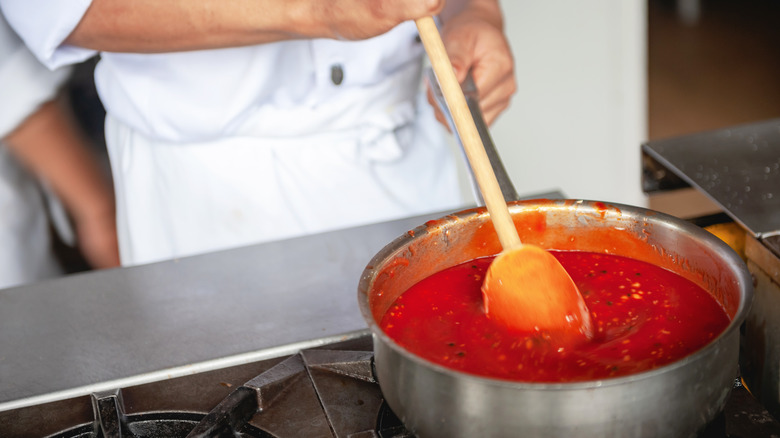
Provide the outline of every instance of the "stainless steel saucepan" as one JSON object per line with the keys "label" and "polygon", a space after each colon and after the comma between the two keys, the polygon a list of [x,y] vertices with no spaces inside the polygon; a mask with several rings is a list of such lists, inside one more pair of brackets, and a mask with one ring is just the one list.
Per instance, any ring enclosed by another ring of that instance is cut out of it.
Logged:
{"label": "stainless steel saucepan", "polygon": [[[480,377],[448,369],[414,355],[388,337],[377,325],[393,301],[413,284],[432,273],[474,258],[496,254],[501,249],[485,209],[469,210],[426,223],[391,242],[372,259],[360,279],[358,299],[361,310],[373,335],[377,380],[390,407],[411,431],[422,437],[620,437],[693,437],[721,411],[737,374],[740,323],[746,318],[752,298],[752,280],[742,260],[724,243],[706,231],[680,219],[637,207],[579,200],[536,200],[511,202],[510,212],[522,240],[551,249],[592,251],[632,257],[673,271],[704,287],[722,304],[732,321],[725,331],[702,349],[678,361],[650,371],[618,378],[572,383],[520,383]],[[682,318],[698,309],[680,309]]]}

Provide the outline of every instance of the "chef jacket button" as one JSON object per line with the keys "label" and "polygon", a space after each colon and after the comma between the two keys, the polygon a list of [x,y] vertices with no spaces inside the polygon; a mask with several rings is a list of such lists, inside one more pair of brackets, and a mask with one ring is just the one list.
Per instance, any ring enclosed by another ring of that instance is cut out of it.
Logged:
{"label": "chef jacket button", "polygon": [[344,76],[344,72],[342,66],[338,64],[336,64],[331,67],[331,80],[334,85],[340,85],[343,81]]}

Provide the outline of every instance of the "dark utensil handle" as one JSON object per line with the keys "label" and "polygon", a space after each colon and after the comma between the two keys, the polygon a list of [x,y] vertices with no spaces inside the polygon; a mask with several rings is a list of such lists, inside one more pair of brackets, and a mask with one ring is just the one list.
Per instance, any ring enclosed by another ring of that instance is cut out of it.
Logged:
{"label": "dark utensil handle", "polygon": [[[513,201],[519,198],[512,182],[504,167],[494,143],[490,135],[489,130],[479,106],[479,99],[478,92],[471,71],[461,85],[468,106],[473,118],[484,147],[504,198],[508,202]],[[435,101],[447,120],[448,125],[465,157],[465,152],[461,141],[455,128],[452,117],[432,69],[428,68],[426,72]],[[470,174],[474,195],[480,205],[484,205],[484,201],[477,186],[476,181],[470,167],[466,166]]]}

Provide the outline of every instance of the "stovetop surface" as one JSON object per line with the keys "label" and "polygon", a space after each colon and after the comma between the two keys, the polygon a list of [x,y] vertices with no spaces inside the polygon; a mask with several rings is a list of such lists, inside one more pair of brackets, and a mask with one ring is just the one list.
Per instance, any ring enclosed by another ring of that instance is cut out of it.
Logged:
{"label": "stovetop surface", "polygon": [[[359,438],[411,438],[415,435],[408,431],[383,400],[380,388],[373,378],[371,337],[365,336],[340,343],[304,350],[296,354],[230,368],[156,382],[0,413],[0,429],[3,437],[94,438],[186,438],[237,437],[283,438],[290,437]],[[700,434],[700,438],[766,438],[780,436],[780,424],[737,380],[724,409]]]}

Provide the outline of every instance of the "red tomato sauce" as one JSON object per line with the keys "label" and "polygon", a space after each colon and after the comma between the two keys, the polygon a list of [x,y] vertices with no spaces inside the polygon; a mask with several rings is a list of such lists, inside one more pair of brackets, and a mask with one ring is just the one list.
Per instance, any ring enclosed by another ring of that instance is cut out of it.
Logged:
{"label": "red tomato sauce", "polygon": [[481,284],[492,258],[476,259],[434,274],[418,283],[401,295],[384,315],[380,324],[383,331],[403,347],[417,355],[446,367],[472,374],[515,381],[538,382],[572,382],[621,376],[652,369],[677,360],[701,348],[722,332],[730,321],[720,304],[701,287],[671,271],[626,257],[577,251],[552,251],[580,289],[589,309],[595,333],[592,340],[572,348],[554,347],[540,334],[511,332],[487,317],[482,304]]}

